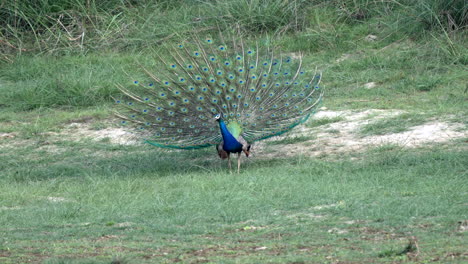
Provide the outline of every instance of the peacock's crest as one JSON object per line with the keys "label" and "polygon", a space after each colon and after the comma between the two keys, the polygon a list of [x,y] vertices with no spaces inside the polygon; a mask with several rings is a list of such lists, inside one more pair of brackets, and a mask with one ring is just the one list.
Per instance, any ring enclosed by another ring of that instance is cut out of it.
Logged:
{"label": "peacock's crest", "polygon": [[212,38],[200,39],[196,37],[190,40],[165,49],[165,53],[156,58],[157,63],[151,68],[142,68],[147,79],[134,81],[130,86],[118,86],[125,96],[115,101],[121,106],[117,114],[122,120],[122,124],[134,124],[147,135],[146,141],[154,146],[184,149],[200,148],[219,144],[223,139],[214,118],[218,113],[233,134],[237,134],[250,143],[284,133],[307,120],[317,107],[323,93],[319,86],[321,75],[303,68],[302,58],[281,53],[267,45],[234,37],[226,38],[220,36],[218,40]]}

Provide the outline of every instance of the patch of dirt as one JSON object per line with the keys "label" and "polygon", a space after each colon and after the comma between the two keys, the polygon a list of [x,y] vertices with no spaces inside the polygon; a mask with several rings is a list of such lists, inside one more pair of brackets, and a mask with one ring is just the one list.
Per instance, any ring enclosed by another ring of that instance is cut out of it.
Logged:
{"label": "patch of dirt", "polygon": [[[311,128],[303,125],[297,128],[287,135],[275,137],[255,144],[254,148],[257,153],[261,153],[263,157],[300,155],[313,156],[359,152],[369,148],[392,144],[408,147],[417,147],[433,143],[445,143],[455,139],[468,137],[467,131],[463,124],[438,121],[429,121],[425,124],[412,127],[407,131],[399,133],[379,135],[375,135],[363,137],[359,134],[360,128],[365,125],[379,120],[400,115],[405,112],[398,110],[382,110],[373,109],[357,112],[348,110],[344,111],[320,111],[308,122],[314,122],[314,120],[340,118],[344,120]],[[295,144],[275,145],[275,151],[269,151],[268,145],[268,141],[276,141],[284,139],[293,136],[310,136],[311,140]]]}
{"label": "patch of dirt", "polygon": [[468,252],[449,252],[451,253],[447,253],[444,257],[444,259],[448,260],[463,259],[468,259]]}
{"label": "patch of dirt", "polygon": [[311,209],[315,210],[319,210],[331,208],[339,206],[338,204],[334,203],[335,204],[320,205],[312,207]]}
{"label": "patch of dirt", "polygon": [[76,119],[70,120],[69,119],[68,124],[79,123],[90,123],[92,122],[94,118],[91,116],[84,116]]}
{"label": "patch of dirt", "polygon": [[141,141],[141,139],[136,138],[133,134],[123,128],[107,128],[98,130],[92,129],[90,125],[86,123],[71,123],[64,130],[59,133],[60,136],[64,136],[71,139],[71,140],[78,141],[84,138],[88,138],[97,141],[107,140],[113,144],[130,145],[139,144]]}
{"label": "patch of dirt", "polygon": [[336,228],[331,228],[333,229],[330,229],[326,232],[333,234],[345,234],[349,232],[348,230]]}
{"label": "patch of dirt", "polygon": [[263,226],[254,226],[251,225],[243,227],[239,229],[237,230],[239,231],[251,231],[264,229],[267,227]]}
{"label": "patch of dirt", "polygon": [[22,207],[16,206],[11,207],[1,206],[0,209],[0,211],[5,210],[17,210],[22,209]]}
{"label": "patch of dirt", "polygon": [[54,203],[67,202],[68,200],[66,198],[60,197],[47,197],[47,200]]}
{"label": "patch of dirt", "polygon": [[5,139],[11,139],[16,137],[17,135],[17,133],[13,132],[9,133],[0,133],[0,140]]}
{"label": "patch of dirt", "polygon": [[341,201],[337,203],[320,205],[312,207],[308,210],[304,212],[294,212],[296,213],[285,212],[281,213],[287,217],[285,218],[296,219],[306,219],[319,220],[323,220],[329,217],[328,215],[321,213],[323,214],[318,214],[316,211],[338,207],[342,206],[343,202]]}
{"label": "patch of dirt", "polygon": [[0,257],[4,257],[5,258],[10,257],[11,253],[11,252],[4,250],[0,250]]}
{"label": "patch of dirt", "polygon": [[322,215],[310,213],[294,213],[296,214],[292,214],[285,216],[288,218],[299,218],[301,219],[306,218],[310,219],[319,220],[327,218],[327,215]]}
{"label": "patch of dirt", "polygon": [[123,223],[119,223],[115,224],[115,227],[121,228],[125,228],[134,226],[135,224],[131,222],[121,222]]}
{"label": "patch of dirt", "polygon": [[396,240],[402,240],[406,239],[405,235],[403,234],[398,234],[393,231],[395,230],[385,230],[377,229],[372,227],[364,226],[365,227],[350,228],[351,231],[359,233],[362,240],[377,241],[384,241],[389,239]]}
{"label": "patch of dirt", "polygon": [[452,124],[436,121],[413,127],[410,131],[400,133],[378,136],[372,136],[367,138],[371,144],[385,144],[387,143],[400,144],[404,145],[408,147],[414,147],[429,143],[439,143],[446,142],[453,139],[465,137],[468,134],[457,131],[460,127],[460,126]]}
{"label": "patch of dirt", "polygon": [[342,223],[344,223],[348,225],[363,224],[370,222],[366,220],[347,220]]}
{"label": "patch of dirt", "polygon": [[460,221],[459,220],[458,225],[457,231],[460,232],[464,232],[468,231],[468,220],[462,220],[464,221]]}
{"label": "patch of dirt", "polygon": [[103,236],[102,236],[96,239],[95,241],[99,242],[104,241],[118,239],[122,238],[120,237],[122,236],[112,235],[105,235]]}

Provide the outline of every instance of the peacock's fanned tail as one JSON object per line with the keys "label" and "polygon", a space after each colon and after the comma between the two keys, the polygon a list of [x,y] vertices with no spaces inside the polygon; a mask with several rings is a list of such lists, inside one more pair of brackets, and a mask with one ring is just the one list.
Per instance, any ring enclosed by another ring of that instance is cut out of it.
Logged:
{"label": "peacock's fanned tail", "polygon": [[195,37],[191,40],[172,47],[166,47],[165,57],[157,57],[158,66],[153,69],[142,68],[148,79],[135,81],[132,86],[125,87],[119,84],[119,89],[124,93],[124,98],[115,100],[121,106],[116,116],[121,118],[123,124],[133,124],[145,132],[148,143],[161,147],[187,149],[200,148],[218,144],[222,140],[218,126],[213,117],[216,113],[221,113],[226,123],[235,121],[242,126],[242,137],[250,143],[284,133],[307,120],[317,107],[322,97],[323,92],[319,85],[322,75],[303,70],[302,56],[295,58],[280,53],[268,47],[234,38],[222,39],[217,45],[212,38],[200,39]]}

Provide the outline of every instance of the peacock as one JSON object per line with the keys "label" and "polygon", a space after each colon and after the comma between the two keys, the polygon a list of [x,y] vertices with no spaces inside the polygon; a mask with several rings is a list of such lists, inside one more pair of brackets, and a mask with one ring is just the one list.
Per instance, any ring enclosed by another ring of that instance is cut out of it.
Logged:
{"label": "peacock", "polygon": [[322,74],[304,69],[301,54],[285,54],[272,48],[267,42],[254,41],[235,35],[226,37],[219,33],[219,38],[193,36],[179,44],[164,46],[164,51],[154,59],[154,64],[151,69],[141,66],[143,79],[135,80],[127,85],[118,85],[123,97],[115,100],[119,107],[116,113],[123,125],[132,125],[140,132],[145,142],[158,147],[180,149],[197,149],[215,146],[220,158],[228,160],[228,168],[232,171],[230,153],[237,153],[237,172],[240,172],[241,154],[250,155],[251,145],[255,142],[285,133],[307,120],[316,110],[323,96],[323,90],[319,86]]}

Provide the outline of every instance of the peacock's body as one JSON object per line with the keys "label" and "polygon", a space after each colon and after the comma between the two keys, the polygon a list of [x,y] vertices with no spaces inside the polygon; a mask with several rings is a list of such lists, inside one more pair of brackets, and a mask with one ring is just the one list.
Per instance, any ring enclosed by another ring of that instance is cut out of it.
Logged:
{"label": "peacock's body", "polygon": [[211,38],[201,40],[195,37],[192,43],[187,42],[167,49],[166,59],[161,56],[156,60],[160,62],[153,70],[143,69],[148,80],[134,82],[131,88],[119,87],[126,97],[115,101],[122,106],[117,114],[122,120],[123,124],[135,124],[141,130],[145,131],[146,142],[158,147],[184,149],[196,149],[215,145],[221,158],[229,158],[231,153],[238,153],[238,172],[240,167],[240,156],[242,152],[249,156],[250,143],[285,133],[301,123],[305,122],[317,107],[323,93],[319,87],[320,75],[303,70],[301,56],[295,59],[275,51],[268,47],[259,47],[259,43],[249,44],[244,40],[233,38],[229,42],[221,36],[218,44]]}

